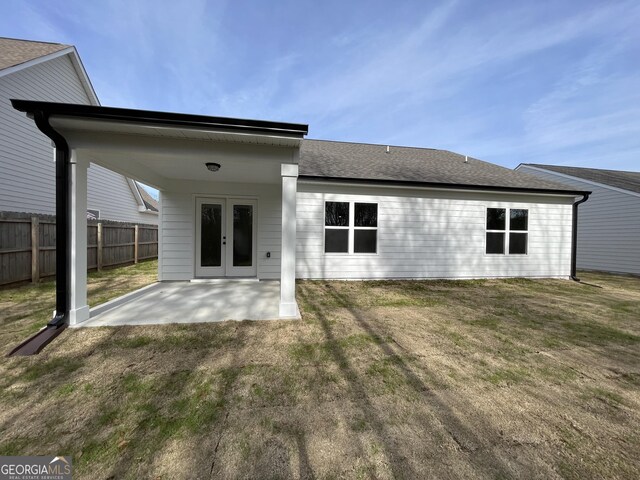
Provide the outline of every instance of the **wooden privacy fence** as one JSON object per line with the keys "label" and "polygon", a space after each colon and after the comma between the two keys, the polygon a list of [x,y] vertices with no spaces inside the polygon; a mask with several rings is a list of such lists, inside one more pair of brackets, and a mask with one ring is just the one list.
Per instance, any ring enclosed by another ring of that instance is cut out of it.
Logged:
{"label": "wooden privacy fence", "polygon": [[[10,214],[2,213],[0,217],[0,285],[28,281],[37,282],[42,278],[53,276],[55,272],[56,224],[55,217],[43,215],[33,216],[26,214]],[[87,264],[89,270],[130,263],[137,263],[141,260],[157,258],[158,250],[158,227],[154,225],[122,223],[104,220],[96,221],[88,220],[87,231]]]}

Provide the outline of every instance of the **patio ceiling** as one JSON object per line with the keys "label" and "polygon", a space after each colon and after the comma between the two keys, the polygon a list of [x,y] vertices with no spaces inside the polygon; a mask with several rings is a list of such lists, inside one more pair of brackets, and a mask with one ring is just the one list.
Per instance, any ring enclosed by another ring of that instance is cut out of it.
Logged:
{"label": "patio ceiling", "polygon": [[[52,117],[51,125],[63,134],[71,146],[82,158],[158,188],[166,188],[175,180],[257,183],[276,183],[280,181],[280,164],[297,162],[295,155],[301,139],[279,134],[268,135],[251,132],[233,132],[178,126],[145,125],[120,122],[60,117]],[[206,161],[218,163],[222,166],[218,172],[209,172],[205,166]]]}

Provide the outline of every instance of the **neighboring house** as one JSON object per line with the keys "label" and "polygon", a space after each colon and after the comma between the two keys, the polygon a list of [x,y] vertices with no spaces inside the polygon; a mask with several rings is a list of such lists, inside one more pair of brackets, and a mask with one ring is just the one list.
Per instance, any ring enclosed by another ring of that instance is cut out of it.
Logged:
{"label": "neighboring house", "polygon": [[[27,98],[48,101],[93,105],[100,105],[76,50],[73,46],[59,44],[0,38],[0,211],[33,213],[38,214],[55,214],[55,183],[53,153],[50,140],[38,130],[32,121],[13,109],[10,103],[11,98]],[[88,217],[128,222],[158,224],[158,203],[153,199],[145,201],[146,190],[134,181],[98,165],[91,165],[88,176]]]}
{"label": "neighboring house", "polygon": [[572,236],[574,203],[586,197],[588,189],[568,186],[443,150],[311,140],[303,140],[309,126],[299,124],[19,100],[11,101],[17,110],[46,119],[38,126],[56,142],[59,166],[69,161],[68,179],[71,183],[71,207],[60,213],[71,233],[68,250],[60,246],[59,255],[72,250],[76,255],[66,259],[70,296],[61,295],[57,312],[73,326],[90,317],[86,299],[86,221],[83,214],[86,202],[86,170],[89,160],[157,188],[160,192],[159,280],[188,281],[199,278],[248,278],[280,280],[280,317],[296,317],[295,278],[340,279],[525,277],[569,278],[572,274]]}
{"label": "neighboring house", "polygon": [[578,230],[577,264],[582,269],[635,274],[640,276],[640,172],[633,172],[534,164],[521,164],[515,169],[520,172],[535,175],[540,178],[562,183],[572,188],[589,190],[593,192],[588,202],[580,207]]}

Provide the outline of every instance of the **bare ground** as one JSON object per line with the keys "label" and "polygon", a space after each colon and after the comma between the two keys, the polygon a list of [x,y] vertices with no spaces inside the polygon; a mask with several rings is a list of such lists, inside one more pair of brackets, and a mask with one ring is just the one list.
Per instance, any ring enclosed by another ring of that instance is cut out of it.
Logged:
{"label": "bare ground", "polygon": [[1,360],[0,454],[71,454],[79,478],[638,478],[640,467],[640,278],[584,273],[583,284],[557,280],[434,281],[414,282],[299,282],[297,294],[304,320],[68,330],[38,357]]}

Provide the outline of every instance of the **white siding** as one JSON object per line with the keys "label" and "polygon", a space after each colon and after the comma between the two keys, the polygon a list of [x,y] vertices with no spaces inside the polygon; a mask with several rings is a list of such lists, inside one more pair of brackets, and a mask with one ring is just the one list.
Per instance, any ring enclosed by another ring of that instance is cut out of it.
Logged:
{"label": "white siding", "polygon": [[[55,169],[51,141],[37,129],[33,121],[14,109],[9,102],[11,98],[86,104],[90,101],[69,58],[65,55],[1,77],[0,84],[0,211],[14,211],[49,214],[55,214]],[[124,177],[93,164],[88,173],[89,207],[100,210],[103,218],[122,221],[157,223],[157,216],[139,212],[137,203]]]}
{"label": "white siding", "polygon": [[[389,278],[466,278],[489,277],[566,277],[570,276],[572,198],[455,192],[364,187],[350,187],[299,183],[297,199],[297,278],[358,279]],[[323,250],[324,220],[324,201],[350,201],[373,202],[378,203],[378,253],[365,255],[325,254]],[[529,232],[528,255],[514,256],[485,255],[485,235],[486,211],[487,207],[529,208]]]}
{"label": "white siding", "polygon": [[121,175],[99,165],[92,163],[88,171],[88,208],[100,210],[101,218],[118,221],[139,223],[158,224],[158,215],[139,211],[137,202],[126,178]]}
{"label": "white siding", "polygon": [[640,274],[640,197],[592,184],[573,178],[567,178],[548,171],[535,170],[524,165],[517,170],[565,184],[580,190],[593,191],[589,200],[579,206],[577,262],[578,268],[614,272]]}
{"label": "white siding", "polygon": [[[248,197],[257,198],[258,227],[257,238],[257,275],[260,280],[280,279],[281,237],[281,185],[238,184],[230,183],[219,184],[208,182],[177,182],[171,190],[162,190],[161,222],[160,263],[159,270],[160,280],[189,280],[194,278],[195,264],[195,199],[196,195],[227,197]],[[267,251],[271,254],[270,258],[266,257]]]}

